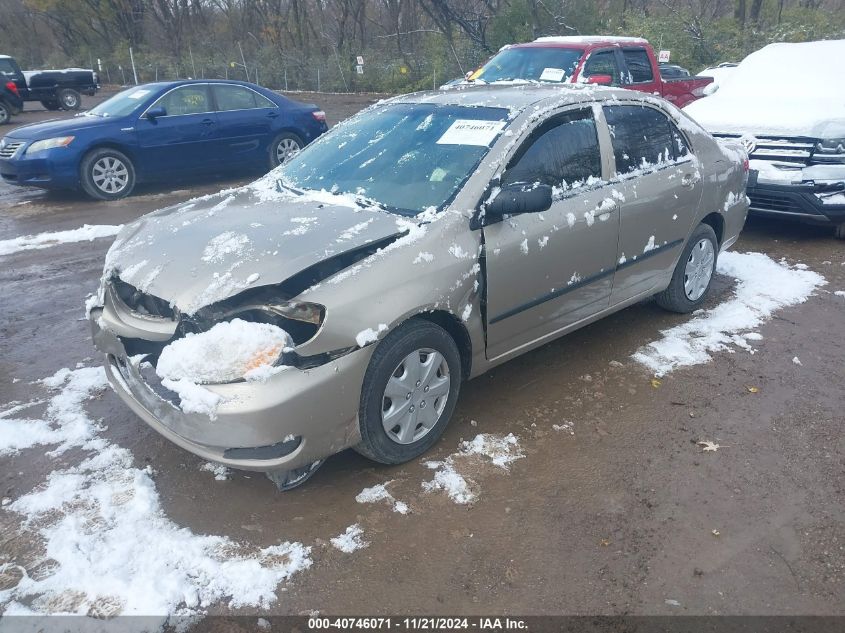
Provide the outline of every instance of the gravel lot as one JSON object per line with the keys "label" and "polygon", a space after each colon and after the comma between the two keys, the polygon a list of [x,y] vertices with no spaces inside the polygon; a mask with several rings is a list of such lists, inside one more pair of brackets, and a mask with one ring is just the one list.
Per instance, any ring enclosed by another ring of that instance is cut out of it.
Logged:
{"label": "gravel lot", "polygon": [[[304,488],[280,495],[264,477],[236,472],[220,482],[197,459],[156,435],[109,391],[84,404],[90,416],[103,419],[102,437],[131,451],[136,468],[150,466],[164,514],[178,526],[262,548],[287,540],[311,545],[312,566],[280,585],[270,611],[278,614],[329,613],[692,614],[845,614],[845,463],[843,378],[845,297],[833,293],[845,289],[845,244],[823,229],[751,219],[734,250],[762,252],[777,260],[804,264],[828,280],[806,303],[780,311],[760,328],[753,354],[741,349],[717,353],[711,362],[675,371],[658,382],[629,356],[665,329],[688,319],[644,302],[513,361],[465,385],[454,420],[428,459],[441,459],[456,451],[460,441],[481,433],[516,434],[525,455],[505,471],[485,463],[467,466],[480,494],[474,505],[457,505],[441,494],[425,494],[420,485],[432,476],[421,460],[397,467],[376,466],[350,451],[332,458]],[[31,384],[63,368],[98,364],[84,316],[83,300],[95,289],[110,238],[0,256],[0,403],[25,402],[44,395],[43,386]],[[122,224],[157,208],[238,183],[223,179],[146,188],[128,200],[109,203],[0,185],[0,240],[94,224]],[[42,484],[50,472],[77,465],[89,452],[77,448],[52,457],[38,447],[0,458],[0,495],[12,501]],[[22,527],[19,513],[0,509],[0,613],[4,591],[18,583],[7,562],[34,574],[48,556],[36,531]],[[374,101],[377,95],[293,95],[322,105],[333,123]],[[355,498],[364,488],[391,480],[390,494],[408,504],[411,513],[402,516],[386,504],[360,504]],[[356,522],[370,546],[347,555],[327,543]],[[719,276],[709,307],[724,301],[733,293],[733,281]],[[56,114],[32,110],[14,119],[14,125],[52,118]],[[718,441],[720,450],[703,453],[699,440]],[[210,612],[231,613],[221,603]],[[234,612],[255,613],[265,610],[248,607]]]}

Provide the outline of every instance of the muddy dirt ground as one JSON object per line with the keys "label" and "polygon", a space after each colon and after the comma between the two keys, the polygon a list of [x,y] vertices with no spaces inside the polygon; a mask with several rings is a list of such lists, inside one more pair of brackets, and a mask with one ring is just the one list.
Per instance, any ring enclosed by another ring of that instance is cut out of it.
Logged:
{"label": "muddy dirt ground", "polygon": [[[262,475],[235,473],[225,482],[199,470],[201,462],[154,433],[109,391],[90,408],[105,421],[108,439],[132,450],[138,466],[152,465],[167,516],[196,533],[219,534],[264,547],[286,539],[313,543],[314,565],[280,588],[272,613],[594,614],[845,614],[845,367],[845,298],[832,292],[845,289],[845,245],[824,229],[751,219],[735,248],[804,263],[829,282],[804,304],[781,311],[762,328],[756,354],[719,352],[712,362],[673,372],[654,387],[649,372],[629,358],[640,346],[658,338],[659,330],[686,320],[646,301],[513,361],[465,385],[454,420],[427,459],[440,459],[480,432],[517,434],[526,456],[505,472],[489,465],[468,473],[479,489],[479,499],[470,506],[455,505],[443,495],[424,494],[420,484],[432,476],[421,460],[397,467],[377,466],[351,451],[333,457],[305,487],[280,495]],[[83,300],[95,289],[110,238],[18,253],[0,259],[0,403],[29,399],[30,383],[62,368],[98,362],[84,317]],[[147,188],[126,201],[97,204],[75,195],[0,188],[0,240],[89,224],[120,224],[160,207],[243,181],[222,180]],[[51,471],[79,461],[80,452],[50,459],[37,449],[0,459],[0,495],[14,499],[40,484]],[[33,545],[18,539],[19,517],[0,509],[0,560],[29,564]],[[334,123],[371,102],[376,96],[306,95],[296,97],[322,105]],[[364,487],[395,479],[390,491],[412,508],[408,516],[393,513],[387,505],[360,505],[354,498]],[[347,556],[325,544],[355,521],[363,526],[370,546]],[[732,281],[720,276],[708,305],[715,305],[732,293]],[[17,124],[53,117],[54,113],[27,111],[13,121]],[[706,438],[723,446],[707,454],[695,443]],[[569,423],[572,432],[552,429]]]}

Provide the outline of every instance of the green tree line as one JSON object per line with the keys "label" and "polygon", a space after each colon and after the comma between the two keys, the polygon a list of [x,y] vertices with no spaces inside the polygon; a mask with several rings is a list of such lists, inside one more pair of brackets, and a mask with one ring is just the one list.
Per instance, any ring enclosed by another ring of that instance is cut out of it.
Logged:
{"label": "green tree line", "polygon": [[131,48],[139,81],[191,77],[248,79],[276,89],[399,92],[434,86],[472,70],[505,44],[529,40],[542,35],[606,34],[647,37],[657,49],[671,49],[673,61],[695,71],[723,61],[737,61],[768,43],[778,41],[804,41],[845,37],[845,0],[0,0],[0,53],[16,56],[24,68],[79,66],[101,69],[101,83],[133,83]]}

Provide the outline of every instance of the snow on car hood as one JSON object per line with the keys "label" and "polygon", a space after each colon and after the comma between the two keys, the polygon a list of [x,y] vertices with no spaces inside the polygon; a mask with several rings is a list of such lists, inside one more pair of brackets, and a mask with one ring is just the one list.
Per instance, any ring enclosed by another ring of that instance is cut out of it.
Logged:
{"label": "snow on car hood", "polygon": [[253,185],[223,192],[150,214],[129,225],[121,232],[107,255],[104,278],[116,274],[124,281],[147,293],[168,301],[185,314],[191,314],[203,307],[231,296],[247,288],[280,283],[297,273],[327,258],[406,231],[414,223],[376,208],[357,205],[350,197],[321,193],[302,195],[274,192]]}
{"label": "snow on car hood", "polygon": [[745,58],[733,71],[730,81],[724,84],[711,96],[698,100],[684,110],[710,132],[763,135],[806,136],[818,138],[845,138],[845,84],[839,81],[833,66],[823,62],[842,58],[845,54],[845,39],[816,42],[771,44]]}

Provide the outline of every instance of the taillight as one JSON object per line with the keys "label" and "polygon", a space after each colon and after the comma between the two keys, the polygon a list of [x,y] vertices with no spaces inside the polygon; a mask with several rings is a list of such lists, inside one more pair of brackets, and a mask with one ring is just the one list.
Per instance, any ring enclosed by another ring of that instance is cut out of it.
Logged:
{"label": "taillight", "polygon": [[743,161],[743,169],[745,173],[749,172],[750,167],[750,163],[748,158],[746,157]]}
{"label": "taillight", "polygon": [[318,121],[324,123],[326,122],[326,116],[325,112],[320,110],[321,111],[316,111],[312,112],[312,116]]}
{"label": "taillight", "polygon": [[6,83],[6,88],[19,97],[20,95],[18,89],[18,88],[14,82],[10,81]]}

